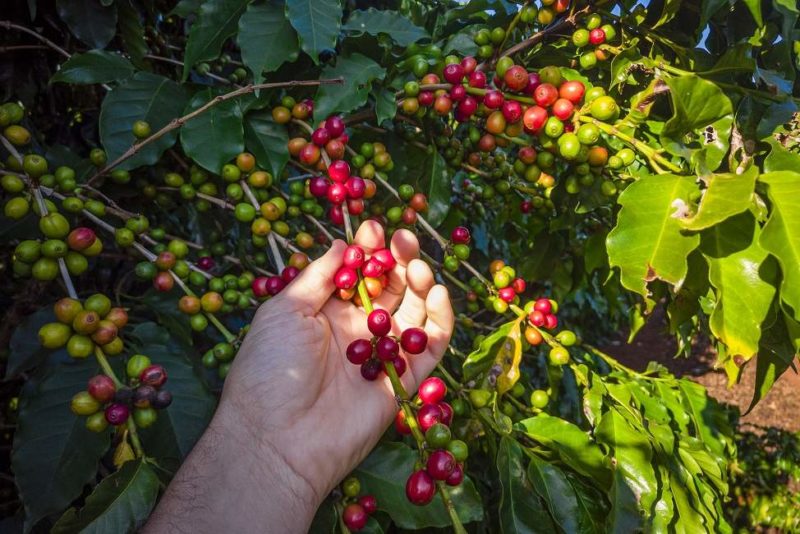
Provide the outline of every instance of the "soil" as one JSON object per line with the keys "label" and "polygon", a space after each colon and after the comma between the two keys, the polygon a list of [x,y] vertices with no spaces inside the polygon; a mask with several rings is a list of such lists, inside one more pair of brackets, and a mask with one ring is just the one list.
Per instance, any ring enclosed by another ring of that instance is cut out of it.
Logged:
{"label": "soil", "polygon": [[[665,366],[677,376],[687,377],[705,386],[711,396],[723,403],[736,406],[742,413],[749,407],[755,386],[755,359],[745,366],[739,383],[729,390],[725,371],[713,369],[716,353],[707,340],[696,343],[692,348],[692,357],[675,356],[678,344],[668,332],[663,313],[660,306],[630,345],[626,343],[627,336],[611,342],[602,349],[622,363],[638,371],[645,370],[649,361],[655,361]],[[741,424],[761,427],[773,427],[792,432],[800,432],[800,376],[790,368],[776,382],[768,393],[751,412],[741,417]],[[800,362],[796,358],[795,365],[800,370]]]}

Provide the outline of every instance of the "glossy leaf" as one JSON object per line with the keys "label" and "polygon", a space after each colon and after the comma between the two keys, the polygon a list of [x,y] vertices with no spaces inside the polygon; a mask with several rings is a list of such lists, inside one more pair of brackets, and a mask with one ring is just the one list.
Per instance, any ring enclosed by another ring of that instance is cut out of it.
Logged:
{"label": "glossy leaf", "polygon": [[499,506],[500,531],[504,533],[551,533],[556,531],[556,526],[542,500],[534,491],[525,469],[523,451],[519,444],[511,438],[503,437],[500,442],[496,462],[502,489]]}
{"label": "glossy leaf", "polygon": [[190,71],[198,63],[215,59],[219,54],[225,41],[236,33],[239,20],[248,5],[249,0],[206,0],[201,3],[197,19],[191,27],[186,45],[184,56],[183,80],[187,79]]}
{"label": "glossy leaf", "polygon": [[782,301],[793,310],[795,319],[800,319],[800,248],[800,172],[778,171],[762,175],[759,180],[767,185],[769,197],[772,204],[771,213],[759,239],[759,244],[777,259],[781,267],[783,277],[780,288],[780,296]]}
{"label": "glossy leaf", "polygon": [[376,118],[376,124],[381,125],[384,121],[393,119],[396,116],[397,106],[394,94],[392,91],[382,87],[381,87],[374,91]]}
{"label": "glossy leaf", "polygon": [[57,73],[51,78],[51,82],[58,82],[78,84],[92,84],[122,80],[132,75],[136,68],[125,58],[118,54],[101,50],[91,50],[82,54],[75,54],[61,65]]}
{"label": "glossy leaf", "polygon": [[787,314],[782,313],[776,321],[768,328],[764,329],[760,341],[758,356],[756,360],[756,370],[755,385],[751,402],[745,413],[749,413],[768,393],[777,379],[793,365],[798,348],[792,341],[791,327],[786,328],[788,324],[797,329],[797,323]]}
{"label": "glossy leaf", "polygon": [[396,11],[382,10],[371,8],[365,10],[357,10],[352,12],[342,29],[351,33],[361,34],[366,33],[373,36],[386,35],[401,47],[405,47],[413,43],[430,37],[424,29],[415,25],[406,17]]}
{"label": "glossy leaf", "polygon": [[302,50],[309,55],[315,64],[319,64],[319,56],[321,52],[335,48],[340,29],[342,14],[342,7],[339,0],[286,0],[286,13],[291,24],[297,32]]}
{"label": "glossy leaf", "polygon": [[505,341],[517,324],[516,319],[502,325],[484,338],[477,349],[468,355],[463,364],[464,378],[468,380],[487,370],[495,360],[495,356],[499,348]]}
{"label": "glossy leaf", "polygon": [[326,66],[322,71],[320,79],[344,78],[344,85],[336,84],[328,84],[320,86],[314,99],[315,104],[314,111],[315,117],[322,119],[336,112],[347,112],[357,108],[366,103],[371,87],[372,82],[377,79],[383,79],[386,73],[385,69],[369,58],[359,53],[354,53],[338,58],[335,66]]}
{"label": "glossy leaf", "polygon": [[681,220],[682,226],[689,230],[701,230],[717,224],[732,216],[747,210],[752,203],[756,179],[758,175],[758,168],[754,166],[739,175],[730,173],[720,174],[713,174],[706,179],[707,185],[696,213],[692,216]]}
{"label": "glossy leaf", "polygon": [[662,136],[679,141],[686,134],[711,124],[733,113],[733,108],[730,100],[718,86],[714,83],[694,75],[665,78],[665,82],[669,86],[674,115],[665,123]]}
{"label": "glossy leaf", "polygon": [[270,172],[274,177],[278,177],[289,160],[289,154],[287,146],[288,138],[286,128],[274,122],[270,113],[266,111],[248,113],[245,117],[244,123],[245,141],[246,147],[256,158],[257,164]]}
{"label": "glossy leaf", "polygon": [[101,534],[111,532],[121,533],[137,531],[144,523],[154,506],[159,492],[160,482],[152,467],[144,460],[138,459],[126,463],[121,469],[104,479],[87,498],[85,504],[80,510],[70,509],[61,517],[52,530],[53,534],[76,532]]}
{"label": "glossy leaf", "polygon": [[428,178],[427,189],[428,211],[424,214],[427,221],[435,227],[439,226],[446,217],[451,205],[452,182],[451,175],[451,170],[440,153],[436,151],[428,158],[430,174],[425,178]]}
{"label": "glossy leaf", "polygon": [[[186,104],[186,98],[183,88],[175,82],[165,77],[145,72],[139,72],[109,92],[103,101],[99,121],[100,139],[106,151],[109,162],[115,160],[133,145],[136,140],[132,132],[133,123],[138,120],[147,121],[154,133],[168,124],[171,120],[180,116]],[[118,166],[122,169],[131,169],[157,162],[163,152],[174,144],[179,132],[175,130],[142,148],[135,155]]]}
{"label": "glossy leaf", "polygon": [[545,503],[551,515],[560,529],[564,532],[581,532],[580,523],[580,515],[582,511],[579,507],[576,495],[565,474],[560,468],[536,457],[532,456],[527,472],[530,481],[536,491]]}
{"label": "glossy leaf", "polygon": [[85,44],[94,49],[102,49],[109,43],[116,33],[117,13],[117,5],[104,5],[98,0],[57,0],[56,7],[59,15],[69,28],[72,33]]}
{"label": "glossy leaf", "polygon": [[99,371],[94,360],[80,360],[66,361],[56,352],[49,357],[47,365],[32,379],[25,383],[20,396],[19,421],[14,440],[11,463],[25,511],[25,531],[29,531],[40,519],[63,510],[80,495],[85,485],[94,479],[100,459],[110,445],[109,432],[93,433],[85,427],[85,417],[74,415],[69,408],[72,397],[78,392],[85,389],[88,379]]}
{"label": "glossy leaf", "polygon": [[[429,527],[443,528],[450,525],[450,519],[438,494],[429,505],[417,506],[412,504],[405,498],[405,485],[407,477],[412,473],[419,454],[403,443],[392,442],[379,444],[354,472],[361,483],[362,493],[374,495],[378,503],[378,509],[389,514],[398,527],[406,529],[417,529]],[[482,520],[483,510],[480,499],[471,480],[465,478],[464,484],[447,490],[463,523]]]}
{"label": "glossy leaf", "polygon": [[544,414],[520,421],[516,427],[531,438],[547,448],[553,450],[564,463],[583,475],[594,478],[603,485],[607,485],[611,478],[610,463],[600,448],[590,437],[587,433],[574,424],[560,418]]}
{"label": "glossy leaf", "polygon": [[633,183],[620,194],[618,201],[622,208],[619,212],[616,225],[606,238],[610,266],[619,268],[623,286],[644,296],[648,296],[647,283],[658,278],[679,287],[687,276],[687,256],[699,243],[699,235],[686,235],[682,230],[679,219],[675,217],[676,211],[680,212],[680,207],[688,205],[690,197],[697,189],[692,177],[665,174],[647,176]]}
{"label": "glossy leaf", "polygon": [[243,62],[253,74],[255,83],[260,83],[263,79],[263,72],[271,72],[277,69],[285,62],[293,62],[299,57],[299,47],[297,35],[286,17],[283,4],[272,0],[261,3],[251,3],[240,19],[237,39],[241,52]]}
{"label": "glossy leaf", "polygon": [[642,531],[642,526],[643,520],[637,503],[638,499],[629,486],[624,476],[620,470],[614,470],[613,477],[609,496],[611,503],[611,507],[607,522],[607,532],[622,533]]}
{"label": "glossy leaf", "polygon": [[[184,152],[200,165],[213,173],[220,173],[223,166],[244,150],[244,134],[241,109],[239,102],[234,99],[225,101],[214,106],[204,113],[187,122],[181,129],[180,138]],[[208,88],[198,92],[193,96],[183,114],[188,114],[208,103],[218,95],[218,91]]]}
{"label": "glossy leaf", "polygon": [[133,63],[140,68],[144,66],[143,61],[144,57],[148,52],[148,48],[144,34],[144,29],[139,12],[134,5],[132,0],[117,0],[116,4],[119,12],[119,19],[118,23],[120,36],[124,45],[125,50],[129,55]]}

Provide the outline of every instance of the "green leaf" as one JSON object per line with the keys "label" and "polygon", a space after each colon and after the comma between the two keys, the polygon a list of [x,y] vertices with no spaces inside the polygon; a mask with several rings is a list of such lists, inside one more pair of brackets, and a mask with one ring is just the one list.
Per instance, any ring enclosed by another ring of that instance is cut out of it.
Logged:
{"label": "green leaf", "polygon": [[434,227],[439,226],[445,219],[451,205],[451,198],[452,188],[451,177],[449,168],[444,159],[438,151],[433,151],[429,158],[429,164],[427,168],[431,171],[427,178],[427,189],[428,211],[425,215],[426,220]]}
{"label": "green leaf", "polygon": [[75,54],[61,65],[57,73],[51,78],[51,82],[60,82],[78,84],[91,84],[115,81],[127,78],[133,74],[135,70],[134,66],[124,57],[116,53],[99,50],[92,50],[82,54]]}
{"label": "green leaf", "polygon": [[144,28],[139,11],[134,6],[131,0],[117,0],[116,2],[119,12],[119,18],[118,23],[119,31],[125,50],[130,56],[134,64],[140,68],[144,66],[143,61],[144,57],[148,52],[148,47],[145,41],[144,32]]}
{"label": "green leaf", "polygon": [[700,230],[708,228],[748,209],[752,203],[756,179],[759,175],[757,166],[753,166],[741,174],[728,173],[722,174],[713,174],[706,179],[707,187],[704,191],[697,213],[692,216],[680,220],[682,226],[689,230]]}
{"label": "green leaf", "polygon": [[656,28],[672,20],[677,14],[681,6],[682,0],[664,0],[661,15],[659,19],[652,28]]}
{"label": "green leaf", "polygon": [[14,437],[11,464],[25,509],[25,531],[29,531],[40,519],[63,510],[82,493],[84,485],[92,481],[96,474],[99,460],[109,447],[109,432],[95,433],[85,427],[85,417],[74,415],[69,408],[72,397],[80,391],[85,390],[88,379],[99,371],[96,364],[92,359],[60,362],[60,353],[51,354],[46,367],[24,385],[20,397],[19,422]]}
{"label": "green leaf", "polygon": [[762,16],[761,11],[761,0],[742,0],[747,7],[753,17],[754,20],[759,27],[764,25]]}
{"label": "green leaf", "polygon": [[265,111],[259,111],[245,115],[244,127],[246,148],[255,156],[259,166],[268,170],[275,178],[279,177],[284,167],[289,160],[288,144],[288,137],[286,127],[275,122],[269,112]]}
{"label": "green leaf", "polygon": [[652,465],[653,451],[644,429],[639,423],[634,426],[628,423],[631,421],[621,414],[616,407],[611,407],[603,415],[595,430],[595,437],[598,442],[606,445],[610,448],[616,471],[622,475],[626,483],[636,497],[640,509],[645,516],[649,515],[651,506],[657,497],[658,487],[654,470]]}
{"label": "green leaf", "polygon": [[680,221],[673,215],[681,205],[688,206],[689,198],[698,188],[691,177],[664,174],[647,176],[633,183],[620,194],[618,201],[622,207],[618,215],[616,225],[606,238],[610,266],[620,268],[622,286],[643,296],[648,297],[647,283],[657,279],[663,280],[677,286],[682,284],[687,274],[687,256],[699,243],[699,235],[685,235],[682,231]]}
{"label": "green leaf", "polygon": [[29,369],[45,360],[52,351],[43,347],[38,337],[38,330],[45,324],[57,321],[51,306],[47,306],[26,317],[15,329],[9,342],[9,356],[7,361],[5,378],[10,379]]}
{"label": "green leaf", "polygon": [[637,500],[636,496],[628,485],[621,471],[615,469],[613,476],[609,497],[611,502],[611,509],[607,521],[607,531],[616,534],[622,534],[632,532],[642,532],[642,516],[637,504]]}
{"label": "green leaf", "polygon": [[504,533],[549,533],[556,532],[556,526],[551,518],[540,497],[536,495],[527,476],[523,461],[523,450],[515,440],[504,436],[500,442],[496,462],[502,489],[499,506],[500,531]]}
{"label": "green leaf", "polygon": [[772,148],[769,154],[764,161],[764,173],[770,173],[776,171],[796,171],[800,166],[800,154],[795,153],[788,150],[778,141],[771,137],[765,140]]}
{"label": "green leaf", "polygon": [[[173,119],[179,117],[186,105],[186,96],[181,86],[168,78],[146,72],[138,72],[131,78],[122,83],[107,94],[102,104],[99,121],[99,129],[101,142],[106,151],[109,162],[115,160],[133,145],[136,140],[132,132],[133,123],[137,120],[143,120],[149,123],[154,133],[168,124]],[[168,133],[156,141],[140,149],[136,154],[117,167],[128,170],[144,165],[156,164],[163,152],[174,144],[178,134],[177,130]]]}
{"label": "green leaf", "polygon": [[192,68],[198,63],[216,59],[225,41],[236,33],[239,19],[245,11],[249,0],[206,0],[200,5],[197,19],[190,28],[184,56],[184,64],[182,80],[186,80]]}
{"label": "green leaf", "polygon": [[733,108],[730,100],[716,84],[694,75],[665,78],[665,81],[670,89],[670,95],[673,108],[673,116],[665,123],[662,136],[680,143],[684,135],[711,124],[733,113]]}
{"label": "green leaf", "polygon": [[[378,502],[378,508],[389,514],[396,525],[404,529],[420,529],[428,527],[436,527],[443,528],[452,525],[439,495],[428,505],[418,506],[412,504],[405,498],[405,487],[406,479],[413,471],[418,454],[403,443],[387,442],[379,444],[361,464],[354,473],[362,484],[362,493],[374,495]],[[464,483],[457,487],[447,489],[462,522],[466,523],[483,519],[483,510],[480,498],[471,480],[466,477]]]}
{"label": "green leaf", "polygon": [[463,367],[464,379],[469,380],[488,369],[494,361],[501,344],[505,343],[512,330],[518,327],[518,321],[514,320],[500,326],[482,340],[478,348],[468,355],[464,362]]}
{"label": "green leaf", "polygon": [[716,305],[708,322],[713,334],[727,345],[730,356],[740,355],[748,360],[757,354],[761,332],[761,324],[766,318],[776,291],[774,284],[775,273],[765,264],[768,254],[759,244],[760,228],[751,214],[746,212],[715,226],[703,233],[701,247],[709,266],[709,278],[716,291]]}
{"label": "green leaf", "polygon": [[[244,150],[244,143],[243,117],[239,102],[233,99],[219,103],[203,113],[189,121],[181,128],[180,137],[182,147],[185,153],[201,166],[213,173],[220,173],[223,165],[227,163]],[[220,93],[211,88],[206,88],[196,93],[192,98],[183,113],[188,114],[196,110],[214,99]]]}
{"label": "green leaf", "polygon": [[733,433],[726,414],[722,411],[716,401],[709,397],[706,389],[701,385],[686,379],[678,379],[678,388],[682,397],[681,401],[694,427],[694,435],[701,439],[705,445],[719,460],[724,468],[726,464],[725,459],[733,447],[731,437]]}
{"label": "green leaf", "polygon": [[70,508],[54,526],[51,532],[55,534],[78,532],[89,534],[94,533],[101,534],[111,532],[120,533],[137,531],[144,523],[155,504],[159,489],[159,479],[148,463],[141,459],[125,462],[120,470],[104,479],[87,498],[84,506],[78,511]]}
{"label": "green leaf", "polygon": [[394,118],[396,114],[397,108],[394,92],[383,87],[379,87],[372,91],[376,102],[376,122],[379,126],[386,120],[390,120]]}
{"label": "green leaf", "polygon": [[241,52],[243,62],[253,73],[255,83],[260,83],[263,79],[263,73],[275,71],[285,62],[293,62],[299,57],[299,47],[297,35],[285,15],[283,3],[270,0],[263,3],[251,3],[239,21],[239,30],[237,39]]}
{"label": "green leaf", "polygon": [[337,84],[330,84],[320,85],[314,99],[315,104],[314,109],[315,117],[324,118],[336,112],[348,112],[365,104],[371,89],[372,82],[377,79],[383,79],[386,73],[385,69],[369,58],[359,53],[338,57],[335,66],[327,65],[322,71],[320,79],[344,78],[344,86]]}
{"label": "green leaf", "polygon": [[164,366],[168,374],[168,387],[173,396],[173,402],[165,409],[159,410],[157,421],[150,427],[139,431],[149,456],[156,457],[161,465],[171,465],[177,468],[179,462],[185,458],[205,430],[215,410],[216,399],[208,390],[187,357],[193,350],[174,339],[167,330],[153,323],[142,323],[134,328],[130,335],[137,340],[136,346],[137,352],[149,356],[153,362]]}
{"label": "green leaf", "polygon": [[104,6],[99,0],[57,0],[56,6],[59,16],[66,24],[75,36],[91,48],[102,49],[109,43],[116,33],[117,15],[117,5]]}
{"label": "green leaf", "polygon": [[180,17],[186,18],[190,15],[195,14],[199,11],[200,5],[203,0],[180,0],[173,9],[170,13],[170,15],[176,15]]}
{"label": "green leaf", "polygon": [[423,39],[429,39],[430,35],[422,28],[415,25],[405,16],[395,11],[371,9],[353,11],[346,23],[342,26],[343,30],[360,35],[364,33],[375,36],[382,34],[387,35],[399,46],[404,47]]}
{"label": "green leaf", "polygon": [[[561,469],[532,455],[531,460],[527,471],[529,479],[537,492],[545,502],[551,515],[560,529],[566,533],[592,531],[591,529],[585,530],[581,529],[582,515],[583,510],[579,507],[577,497],[565,474]],[[591,521],[587,522],[591,525]]]}
{"label": "green leaf", "polygon": [[780,288],[780,295],[782,302],[791,307],[796,320],[800,320],[800,250],[800,172],[778,171],[761,175],[760,181],[767,185],[769,198],[772,204],[770,215],[759,240],[759,244],[776,258],[780,264],[783,276]]}
{"label": "green leaf", "polygon": [[797,350],[793,344],[787,326],[788,324],[797,325],[791,317],[784,315],[782,320],[777,320],[768,328],[763,331],[760,341],[760,346],[758,356],[756,360],[756,374],[754,391],[752,400],[745,413],[749,413],[766,395],[780,376],[792,366]]}
{"label": "green leaf", "polygon": [[700,22],[698,26],[699,31],[703,31],[708,21],[724,6],[729,6],[730,4],[729,0],[702,0]]}
{"label": "green leaf", "polygon": [[319,64],[319,54],[325,50],[331,50],[335,48],[339,33],[342,15],[342,8],[339,0],[286,0],[286,7],[287,16],[298,34],[301,48],[311,57],[315,64]]}
{"label": "green leaf", "polygon": [[557,453],[562,462],[571,467],[579,473],[597,480],[602,484],[607,486],[610,482],[611,478],[610,464],[601,449],[590,437],[587,433],[574,424],[557,417],[544,414],[540,414],[534,417],[523,420],[516,424],[516,428],[524,432],[531,438]]}

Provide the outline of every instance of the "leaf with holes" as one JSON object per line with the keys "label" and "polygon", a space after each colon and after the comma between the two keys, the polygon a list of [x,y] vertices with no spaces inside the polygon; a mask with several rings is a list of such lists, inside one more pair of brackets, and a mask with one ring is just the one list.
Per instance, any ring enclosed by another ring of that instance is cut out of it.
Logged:
{"label": "leaf with holes", "polygon": [[309,55],[315,64],[319,64],[319,54],[326,50],[331,50],[335,48],[339,33],[342,15],[342,8],[339,0],[286,0],[286,13],[291,24],[297,32],[302,50]]}

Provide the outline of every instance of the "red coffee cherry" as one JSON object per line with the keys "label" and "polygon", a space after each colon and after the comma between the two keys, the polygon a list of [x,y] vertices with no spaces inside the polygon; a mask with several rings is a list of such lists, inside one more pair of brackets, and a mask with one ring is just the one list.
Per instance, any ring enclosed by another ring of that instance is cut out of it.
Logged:
{"label": "red coffee cherry", "polygon": [[442,423],[449,426],[451,424],[454,413],[452,406],[446,402],[439,402],[438,405],[442,412]]}
{"label": "red coffee cherry", "polygon": [[470,56],[466,56],[461,60],[461,64],[464,69],[465,74],[470,74],[474,71],[477,66],[477,61],[474,57]]}
{"label": "red coffee cherry", "polygon": [[528,73],[526,69],[519,65],[514,65],[505,72],[503,79],[508,88],[513,91],[521,91],[525,89],[529,82]]}
{"label": "red coffee cherry", "polygon": [[139,376],[141,383],[152,386],[159,389],[167,380],[167,373],[163,366],[157,364],[153,364],[144,369]]}
{"label": "red coffee cherry", "polygon": [[544,326],[545,328],[550,330],[555,329],[558,325],[558,320],[556,316],[552,314],[549,314],[545,316],[545,321]]}
{"label": "red coffee cherry", "polygon": [[424,432],[434,424],[442,422],[443,414],[439,404],[424,404],[419,410],[417,414],[417,419],[421,429]]}
{"label": "red coffee cherry", "polygon": [[299,275],[300,271],[297,267],[291,266],[286,266],[281,273],[281,278],[287,285],[292,281]]}
{"label": "red coffee cherry", "polygon": [[516,296],[516,293],[513,287],[508,286],[498,290],[498,297],[504,301],[510,303],[513,301]]}
{"label": "red coffee cherry", "polygon": [[72,230],[67,237],[67,242],[70,249],[78,251],[81,251],[86,249],[93,245],[96,240],[96,234],[92,229],[84,227],[79,227]]}
{"label": "red coffee cherry", "polygon": [[422,381],[418,390],[418,395],[423,404],[437,404],[444,399],[447,392],[447,387],[443,380],[437,377],[429,377]]}
{"label": "red coffee cherry", "polygon": [[350,176],[350,166],[346,161],[342,160],[337,160],[330,163],[328,170],[328,174],[333,182],[344,183]]}
{"label": "red coffee cherry", "polygon": [[209,256],[204,256],[199,258],[197,262],[197,266],[201,269],[205,271],[209,271],[214,268],[215,264],[214,259]]}
{"label": "red coffee cherry", "polygon": [[486,74],[482,71],[476,70],[470,74],[468,83],[470,87],[477,88],[483,88],[486,86],[487,82]]}
{"label": "red coffee cherry", "polygon": [[542,327],[545,323],[545,314],[538,310],[535,310],[530,313],[528,317],[528,321],[533,325],[537,327]]}
{"label": "red coffee cherry", "polygon": [[548,118],[548,113],[545,108],[538,106],[534,106],[527,109],[523,117],[523,124],[527,131],[531,132],[535,132],[541,129],[544,125]]}
{"label": "red coffee cherry", "polygon": [[408,328],[402,332],[400,342],[404,351],[410,354],[421,354],[426,348],[428,340],[428,337],[425,331],[419,328]]}
{"label": "red coffee cherry", "polygon": [[357,269],[361,267],[365,260],[365,254],[362,248],[357,245],[349,245],[345,250],[343,256],[343,262],[344,266],[353,269]]}
{"label": "red coffee cherry", "polygon": [[564,98],[560,98],[553,103],[552,109],[553,115],[563,121],[568,120],[572,115],[574,111],[574,106],[572,102]]}
{"label": "red coffee cherry", "polygon": [[366,526],[368,519],[368,514],[362,505],[358,503],[351,503],[345,507],[342,513],[342,519],[348,529],[352,531],[356,532],[362,529]]}
{"label": "red coffee cherry", "polygon": [[317,128],[312,134],[311,139],[314,144],[320,147],[325,145],[331,139],[331,135],[326,129],[322,128]]}
{"label": "red coffee cherry", "polygon": [[111,378],[105,375],[96,375],[89,380],[87,390],[90,395],[100,403],[105,403],[111,401],[114,397],[116,390],[115,384]]}
{"label": "red coffee cherry", "polygon": [[499,109],[503,104],[505,99],[504,98],[503,93],[497,90],[491,90],[486,92],[483,99],[483,103],[487,108],[494,109]]}
{"label": "red coffee cherry", "polygon": [[466,88],[461,85],[457,85],[450,89],[450,97],[453,102],[459,102],[465,98],[467,94]]}
{"label": "red coffee cherry", "polygon": [[375,261],[381,265],[387,271],[393,269],[396,265],[396,261],[391,252],[388,248],[384,248],[378,250],[373,253],[371,259]]}
{"label": "red coffee cherry", "polygon": [[325,121],[325,128],[329,134],[330,138],[337,138],[343,134],[345,130],[345,124],[342,118],[338,115],[334,115],[329,117]]}
{"label": "red coffee cherry", "polygon": [[454,457],[449,451],[443,450],[434,450],[429,456],[426,465],[426,472],[435,480],[446,480],[452,473],[456,466],[456,462]]}
{"label": "red coffee cherry", "polygon": [[552,309],[552,304],[549,299],[544,298],[540,298],[535,301],[534,306],[534,310],[542,312],[543,314],[547,314],[551,313]]}
{"label": "red coffee cherry", "polygon": [[456,464],[456,465],[452,472],[446,480],[446,484],[450,486],[456,486],[460,485],[463,481],[464,477],[464,473],[463,468],[461,464]]}
{"label": "red coffee cherry", "polygon": [[456,244],[467,244],[470,242],[471,238],[470,232],[468,228],[460,226],[453,229],[451,233],[451,241]]}
{"label": "red coffee cherry", "polygon": [[380,337],[375,344],[375,349],[378,359],[385,361],[389,361],[398,357],[399,353],[399,345],[392,337]]}
{"label": "red coffee cherry", "polygon": [[105,417],[109,424],[116,426],[123,424],[126,422],[129,416],[129,409],[126,405],[114,403],[105,408]]}
{"label": "red coffee cherry", "polygon": [[524,293],[526,289],[526,283],[524,279],[520,278],[515,278],[510,286],[513,287],[515,292],[518,294]]}
{"label": "red coffee cherry", "polygon": [[[462,114],[465,118],[469,118],[476,111],[478,106],[476,100],[471,96],[465,96],[459,103],[457,107],[457,111]],[[473,75],[477,73],[480,71],[476,71]]]}
{"label": "red coffee cherry", "polygon": [[383,274],[385,269],[383,265],[375,259],[373,254],[373,258],[370,258],[362,267],[362,273],[365,277],[374,278],[379,278]]}
{"label": "red coffee cherry", "polygon": [[329,187],[326,194],[326,198],[333,204],[340,204],[346,200],[347,196],[347,190],[343,183],[333,182]]}
{"label": "red coffee cherry", "polygon": [[582,99],[585,93],[585,85],[579,81],[576,80],[572,81],[565,81],[559,88],[559,95],[560,97],[568,100],[574,104],[578,104]]}
{"label": "red coffee cherry", "polygon": [[449,83],[454,84],[460,84],[465,74],[464,67],[460,64],[454,63],[446,66],[443,71],[443,76],[445,80]]}
{"label": "red coffee cherry", "polygon": [[377,502],[376,498],[372,495],[363,495],[358,499],[358,503],[363,507],[367,514],[371,515],[377,511]]}
{"label": "red coffee cherry", "polygon": [[360,177],[356,176],[352,176],[348,178],[344,185],[349,199],[360,199],[364,196],[366,188],[365,181]]}
{"label": "red coffee cherry", "polygon": [[406,495],[408,500],[413,504],[421,506],[427,504],[432,501],[435,493],[435,485],[434,481],[428,473],[422,469],[411,474],[407,481],[406,488]]}
{"label": "red coffee cherry", "polygon": [[360,370],[361,374],[363,378],[369,381],[373,381],[378,378],[382,369],[382,365],[380,361],[376,359],[370,359],[362,364]]}
{"label": "red coffee cherry", "polygon": [[156,392],[155,398],[151,402],[151,406],[158,409],[162,409],[166,408],[171,404],[172,400],[172,394],[168,391],[163,389]]}
{"label": "red coffee cherry", "polygon": [[502,113],[504,117],[508,123],[516,123],[521,119],[523,114],[523,110],[522,106],[519,102],[513,101],[505,101],[502,106]]}
{"label": "red coffee cherry", "polygon": [[350,215],[356,216],[361,214],[364,210],[364,203],[362,199],[351,199],[353,198],[347,200],[347,205]]}
{"label": "red coffee cherry", "polygon": [[534,99],[538,105],[546,108],[552,105],[558,99],[558,90],[552,84],[544,83],[537,87],[534,93]]}
{"label": "red coffee cherry", "polygon": [[536,89],[541,83],[541,79],[538,73],[531,72],[528,76],[528,84],[525,88],[523,92],[528,95],[533,95]]}
{"label": "red coffee cherry", "polygon": [[287,284],[281,277],[277,276],[270,276],[267,280],[266,285],[266,289],[269,295],[274,296],[281,292]]}
{"label": "red coffee cherry", "polygon": [[314,196],[318,198],[324,197],[327,195],[327,191],[329,187],[328,181],[323,177],[318,176],[312,178],[309,183],[309,192]]}
{"label": "red coffee cherry", "polygon": [[358,282],[358,275],[354,269],[347,267],[341,267],[336,273],[334,277],[334,284],[339,289],[351,289],[355,287]]}
{"label": "red coffee cherry", "polygon": [[368,315],[367,324],[370,331],[374,336],[385,336],[390,332],[392,324],[391,316],[388,311],[381,309],[375,309]]}
{"label": "red coffee cherry", "polygon": [[328,214],[329,218],[331,222],[341,227],[344,223],[344,213],[342,208],[340,204],[335,204],[330,207]]}
{"label": "red coffee cherry", "polygon": [[421,91],[418,96],[418,100],[419,104],[424,107],[429,107],[433,104],[435,97],[434,93],[431,91]]}
{"label": "red coffee cherry", "polygon": [[147,385],[141,385],[134,390],[133,401],[134,406],[138,408],[147,408],[151,406],[151,403],[155,398],[157,391],[153,386]]}
{"label": "red coffee cherry", "polygon": [[589,42],[594,45],[598,45],[603,43],[606,39],[606,35],[605,31],[601,28],[594,28],[590,33],[589,38]]}
{"label": "red coffee cherry", "polygon": [[371,358],[373,350],[372,344],[366,339],[356,339],[347,346],[346,353],[347,360],[356,365],[360,365],[362,364]]}
{"label": "red coffee cherry", "polygon": [[405,359],[401,356],[398,356],[392,360],[388,362],[384,362],[383,367],[385,372],[388,365],[393,365],[396,373],[399,378],[404,374],[407,369],[407,364]]}

